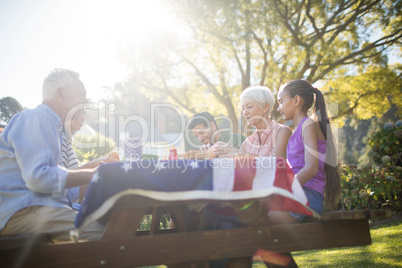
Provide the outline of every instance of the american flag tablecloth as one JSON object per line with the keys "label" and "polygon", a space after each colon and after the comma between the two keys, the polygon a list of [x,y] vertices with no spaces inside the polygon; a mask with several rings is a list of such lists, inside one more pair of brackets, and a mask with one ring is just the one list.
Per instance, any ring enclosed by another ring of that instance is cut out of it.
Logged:
{"label": "american flag tablecloth", "polygon": [[263,203],[267,210],[288,211],[310,215],[316,215],[308,206],[308,201],[300,184],[294,176],[287,163],[283,158],[269,157],[260,157],[252,159],[231,159],[227,158],[208,160],[142,160],[133,162],[113,163],[100,166],[88,189],[84,203],[76,218],[76,228],[83,229],[89,224],[105,215],[119,198],[125,195],[138,195],[161,201],[186,200],[190,202],[196,200],[220,200],[225,201],[255,199],[266,199],[270,197],[269,202]]}

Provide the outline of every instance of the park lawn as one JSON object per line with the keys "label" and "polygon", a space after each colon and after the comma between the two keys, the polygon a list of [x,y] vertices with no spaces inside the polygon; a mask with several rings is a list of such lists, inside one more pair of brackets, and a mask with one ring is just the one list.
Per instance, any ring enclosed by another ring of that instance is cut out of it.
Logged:
{"label": "park lawn", "polygon": [[[333,249],[305,251],[291,253],[299,267],[354,267],[358,268],[365,267],[402,267],[402,220],[374,227],[371,228],[372,244],[368,246],[350,247]],[[253,263],[253,268],[266,267],[263,263],[255,261]]]}

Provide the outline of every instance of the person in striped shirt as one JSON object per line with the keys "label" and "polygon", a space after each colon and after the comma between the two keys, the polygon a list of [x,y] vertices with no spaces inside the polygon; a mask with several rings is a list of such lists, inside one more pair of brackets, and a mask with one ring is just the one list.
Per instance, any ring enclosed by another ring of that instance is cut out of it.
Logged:
{"label": "person in striped shirt", "polygon": [[[80,130],[85,120],[85,111],[81,109],[73,115],[72,119],[66,122],[64,126],[63,130],[61,134],[61,165],[67,169],[90,168],[94,168],[98,166],[102,163],[119,161],[119,158],[115,151],[113,151],[106,156],[99,158],[95,159],[80,166],[78,160],[74,151],[72,147],[71,140],[73,134]],[[65,195],[67,198],[70,206],[74,209],[79,210],[81,206],[80,201],[83,197],[87,189],[88,185],[83,185],[83,186],[65,189]],[[72,135],[68,135],[69,132]]]}
{"label": "person in striped shirt", "polygon": [[[70,230],[75,228],[74,223],[77,213],[68,204],[64,189],[88,184],[92,179],[96,169],[90,169],[68,170],[60,165],[61,161],[61,131],[67,116],[72,110],[81,109],[88,101],[86,97],[86,89],[77,72],[66,69],[58,68],[51,71],[48,76],[44,79],[42,89],[42,103],[33,109],[26,109],[14,115],[0,135],[0,237],[27,234],[45,234],[55,242],[70,241]],[[80,233],[80,239],[87,240],[96,240],[102,237],[104,229],[104,225],[98,222],[94,222]]]}

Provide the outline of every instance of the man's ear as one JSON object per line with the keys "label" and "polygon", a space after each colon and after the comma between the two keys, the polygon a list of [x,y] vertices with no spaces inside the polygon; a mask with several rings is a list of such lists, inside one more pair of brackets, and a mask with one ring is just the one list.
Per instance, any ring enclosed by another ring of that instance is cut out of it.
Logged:
{"label": "man's ear", "polygon": [[64,100],[64,92],[63,88],[58,88],[56,92],[56,94],[59,99]]}

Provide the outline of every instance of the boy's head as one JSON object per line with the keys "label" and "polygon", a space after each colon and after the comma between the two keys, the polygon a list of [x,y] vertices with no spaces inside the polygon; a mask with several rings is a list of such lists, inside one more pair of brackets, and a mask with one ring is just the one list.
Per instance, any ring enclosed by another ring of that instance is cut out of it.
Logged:
{"label": "boy's head", "polygon": [[189,124],[189,128],[197,139],[202,143],[205,144],[212,144],[211,138],[214,132],[218,130],[217,125],[212,115],[208,112],[202,112],[194,115]]}

